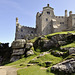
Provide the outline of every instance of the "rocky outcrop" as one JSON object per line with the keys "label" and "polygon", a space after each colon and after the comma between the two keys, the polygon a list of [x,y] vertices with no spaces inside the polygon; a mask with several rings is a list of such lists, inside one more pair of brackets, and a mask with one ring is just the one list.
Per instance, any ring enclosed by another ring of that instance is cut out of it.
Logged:
{"label": "rocky outcrop", "polygon": [[30,51],[27,51],[26,55],[27,53],[27,56],[34,55],[34,54],[33,50],[28,50]]}
{"label": "rocky outcrop", "polygon": [[[70,43],[74,41],[75,41],[75,35],[70,33],[66,34],[58,34],[51,36],[47,36],[48,39],[44,39],[44,35],[42,38],[42,36],[38,37],[38,38],[33,44],[33,45],[35,49],[36,50],[39,46],[41,49],[42,50],[47,49],[48,50],[52,48],[53,47],[59,47]],[[65,48],[60,48],[62,51],[62,49],[66,51],[68,50],[66,49],[70,50],[68,49],[70,48],[63,49]]]}
{"label": "rocky outcrop", "polygon": [[18,39],[14,41],[13,40],[12,47],[13,49],[24,48],[26,43],[26,40],[22,39]]}
{"label": "rocky outcrop", "polygon": [[60,73],[61,72],[65,74],[68,73],[75,73],[75,58],[71,58],[73,59],[66,60],[53,66],[52,68],[51,66],[51,71],[55,73]]}
{"label": "rocky outcrop", "polygon": [[69,54],[75,54],[75,48],[69,48]]}
{"label": "rocky outcrop", "polygon": [[25,55],[26,57],[32,55],[34,55],[34,52],[31,48],[33,47],[33,43],[26,43],[25,51]]}
{"label": "rocky outcrop", "polygon": [[66,34],[58,34],[51,36],[47,36],[47,39],[45,39],[44,40],[45,36],[40,36],[36,39],[34,43],[29,42],[25,42],[27,41],[23,39],[18,39],[14,41],[13,41],[12,45],[13,51],[11,61],[15,61],[17,57],[20,58],[22,57],[20,56],[24,54],[25,56],[26,57],[30,55],[33,55],[34,53],[34,51],[30,48],[34,47],[35,52],[39,47],[39,51],[40,49],[42,53],[43,50],[43,52],[53,48],[59,48],[60,50],[61,51],[57,51],[57,52],[53,50],[52,52],[51,50],[51,54],[55,55],[56,56],[65,56],[66,53],[64,53],[69,51],[69,54],[71,54],[75,52],[74,48],[60,48],[60,46],[62,46],[68,43],[69,41],[70,43],[73,42],[75,39],[75,35],[70,33]]}
{"label": "rocky outcrop", "polygon": [[33,45],[33,43],[26,43],[26,40],[22,39],[18,39],[14,41],[13,40],[12,46],[13,52],[11,57],[10,62],[13,62],[20,59],[22,55],[25,55],[26,57],[34,54],[33,50],[31,48]]}
{"label": "rocky outcrop", "polygon": [[71,47],[68,47],[64,48],[59,48],[62,50],[69,51],[69,55],[74,54],[75,54],[75,47],[69,48]]}
{"label": "rocky outcrop", "polygon": [[13,51],[10,61],[11,62],[15,61],[20,59],[23,54],[24,54],[25,50],[26,41],[23,39],[18,39],[14,41],[13,41],[12,45]]}
{"label": "rocky outcrop", "polygon": [[24,48],[29,49],[33,46],[33,43],[26,43],[26,47]]}

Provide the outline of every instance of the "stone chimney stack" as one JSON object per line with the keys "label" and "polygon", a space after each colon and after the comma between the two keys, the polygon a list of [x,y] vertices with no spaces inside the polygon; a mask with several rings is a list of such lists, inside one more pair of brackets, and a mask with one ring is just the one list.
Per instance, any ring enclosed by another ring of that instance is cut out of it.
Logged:
{"label": "stone chimney stack", "polygon": [[18,17],[16,17],[16,23],[18,23]]}
{"label": "stone chimney stack", "polygon": [[69,16],[71,16],[72,12],[71,10],[69,13]]}
{"label": "stone chimney stack", "polygon": [[65,17],[67,17],[67,10],[65,10]]}
{"label": "stone chimney stack", "polygon": [[49,4],[47,4],[47,7],[49,7]]}

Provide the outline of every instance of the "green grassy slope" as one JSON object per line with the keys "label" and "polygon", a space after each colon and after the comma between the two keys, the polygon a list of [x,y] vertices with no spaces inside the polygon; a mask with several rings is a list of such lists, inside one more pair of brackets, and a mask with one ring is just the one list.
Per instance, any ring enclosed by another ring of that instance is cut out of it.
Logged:
{"label": "green grassy slope", "polygon": [[[34,63],[35,62],[39,62],[39,64],[41,64],[45,62],[46,61],[51,61],[52,62],[51,66],[54,64],[58,63],[64,60],[63,57],[57,57],[53,55],[50,53],[51,54],[47,54],[43,56],[42,56],[35,60],[31,60],[34,58],[38,56],[39,55],[36,55],[30,56],[26,58],[24,57],[21,59],[17,61],[12,63],[6,64],[6,66],[13,66],[16,65],[14,66],[18,68],[22,68],[26,67],[29,62]],[[24,69],[22,69],[18,70],[18,75],[56,75],[50,72],[46,72],[48,71],[45,69],[39,69],[43,66],[44,68],[44,65],[41,66],[37,65],[32,65],[34,66],[30,66]],[[44,35],[46,36],[42,39],[49,39],[46,37],[52,36],[58,34],[64,34],[71,33],[75,33],[75,31],[70,31],[66,32],[59,32],[47,35]],[[68,47],[75,47],[75,42],[73,42],[68,44],[67,44],[63,46],[59,46],[63,48]],[[35,41],[38,37],[35,38],[29,41],[30,42],[35,42]],[[72,56],[68,56],[67,58],[66,56],[66,59],[71,57]],[[36,54],[39,54],[37,51]],[[58,50],[56,49],[56,51],[60,51]],[[41,53],[40,52],[40,54],[41,54]],[[50,69],[50,68],[49,67],[49,69]]]}
{"label": "green grassy slope", "polygon": [[29,67],[24,69],[18,70],[18,75],[54,75],[56,74],[46,72],[46,69],[41,69],[41,67],[36,65],[32,66]]}

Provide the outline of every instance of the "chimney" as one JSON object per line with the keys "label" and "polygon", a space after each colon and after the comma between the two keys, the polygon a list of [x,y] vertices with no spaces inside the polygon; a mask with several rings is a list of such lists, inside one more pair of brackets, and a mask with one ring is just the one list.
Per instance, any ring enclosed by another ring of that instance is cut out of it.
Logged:
{"label": "chimney", "polygon": [[18,17],[16,17],[16,21],[18,24]]}
{"label": "chimney", "polygon": [[65,17],[67,17],[67,10],[65,10]]}
{"label": "chimney", "polygon": [[49,4],[47,4],[47,7],[49,7]]}
{"label": "chimney", "polygon": [[71,16],[72,12],[71,10],[69,13],[69,16]]}

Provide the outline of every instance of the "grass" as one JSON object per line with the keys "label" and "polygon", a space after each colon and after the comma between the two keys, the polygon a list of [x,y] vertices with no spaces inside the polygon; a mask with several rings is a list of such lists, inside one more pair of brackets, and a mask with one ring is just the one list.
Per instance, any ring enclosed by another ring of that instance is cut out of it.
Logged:
{"label": "grass", "polygon": [[70,48],[75,47],[75,41],[71,43],[63,46],[61,46],[61,48],[72,47]]}
{"label": "grass", "polygon": [[62,62],[62,57],[56,57],[50,54],[45,54],[47,55],[42,56],[35,60],[31,60],[30,62],[35,63],[35,62],[44,63],[46,61],[51,61],[53,65],[54,64],[59,63],[61,60]]}
{"label": "grass", "polygon": [[45,34],[46,39],[48,36],[53,36],[57,34],[66,34],[71,33],[75,33],[75,31],[61,31],[63,32],[58,32],[46,35]]}
{"label": "grass", "polygon": [[[15,65],[17,67],[25,67],[31,59],[32,59],[37,55],[32,55],[34,56],[30,56],[26,58],[25,57],[19,60],[5,65],[6,66],[11,66]],[[22,65],[22,66],[19,65],[23,64]]]}
{"label": "grass", "polygon": [[35,42],[35,40],[39,37],[35,37],[35,38],[30,40],[30,42],[33,42],[31,43]]}
{"label": "grass", "polygon": [[35,66],[31,66],[27,68],[19,70],[18,69],[18,73],[17,71],[18,75],[55,75],[55,74],[47,72],[46,71],[45,69],[40,69],[41,67],[37,65],[33,65]]}

